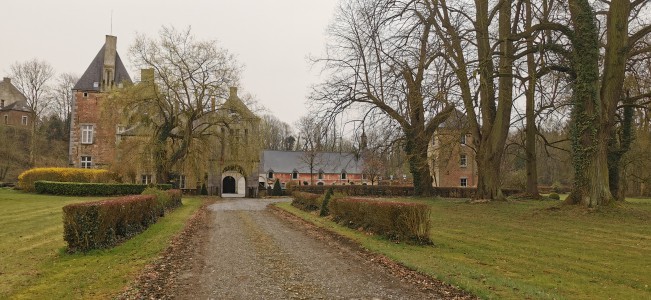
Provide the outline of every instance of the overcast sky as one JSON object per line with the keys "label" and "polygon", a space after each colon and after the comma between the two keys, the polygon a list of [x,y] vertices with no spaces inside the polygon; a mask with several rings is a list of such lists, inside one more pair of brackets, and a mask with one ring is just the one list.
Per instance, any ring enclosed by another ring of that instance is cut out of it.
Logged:
{"label": "overcast sky", "polygon": [[306,100],[311,84],[317,83],[319,70],[308,62],[307,56],[323,54],[325,47],[325,32],[339,0],[187,0],[134,1],[120,0],[105,1],[87,0],[65,0],[49,1],[21,0],[17,1],[3,1],[0,13],[0,23],[2,42],[0,46],[0,75],[7,76],[11,64],[37,58],[48,61],[58,73],[74,73],[81,76],[103,44],[106,34],[111,34],[111,10],[113,14],[112,34],[118,37],[118,50],[133,78],[137,75],[128,58],[127,49],[133,43],[136,32],[155,37],[162,25],[172,25],[180,29],[190,25],[195,36],[200,39],[217,40],[220,45],[236,55],[239,62],[245,65],[240,88],[252,94],[274,115],[291,125],[301,116],[306,114]]}

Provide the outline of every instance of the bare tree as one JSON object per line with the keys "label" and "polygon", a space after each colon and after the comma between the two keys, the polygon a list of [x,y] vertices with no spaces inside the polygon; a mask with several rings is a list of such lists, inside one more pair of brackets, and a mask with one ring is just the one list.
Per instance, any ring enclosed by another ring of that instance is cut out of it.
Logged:
{"label": "bare tree", "polygon": [[48,97],[49,89],[48,83],[55,73],[53,69],[49,63],[37,59],[33,59],[22,63],[16,63],[11,66],[11,70],[15,86],[23,93],[27,100],[27,104],[30,108],[32,112],[31,129],[31,136],[29,156],[29,163],[33,167],[35,159],[35,141],[37,124],[38,120],[51,104],[51,98]]}
{"label": "bare tree", "polygon": [[135,65],[142,69],[153,69],[152,78],[143,78],[144,83],[135,86],[130,90],[117,91],[123,94],[122,99],[126,99],[126,111],[136,111],[137,120],[142,126],[146,126],[153,131],[151,143],[157,180],[166,183],[174,166],[183,161],[195,143],[208,135],[215,124],[212,119],[203,117],[211,110],[212,98],[226,98],[229,86],[235,86],[239,77],[240,68],[235,59],[227,50],[219,47],[215,41],[200,41],[193,36],[189,28],[181,31],[171,27],[162,27],[157,38],[152,38],[142,35],[138,36],[135,42],[130,48],[130,55]]}
{"label": "bare tree", "polygon": [[65,129],[68,135],[70,130],[71,114],[74,97],[72,90],[73,87],[80,78],[75,74],[67,73],[63,73],[58,76],[57,82],[53,88],[52,93],[53,100],[52,103],[52,110],[60,119],[64,121],[66,125]]}
{"label": "bare tree", "polygon": [[263,148],[269,150],[292,150],[290,149],[286,149],[285,145],[285,141],[292,136],[292,132],[290,126],[286,123],[281,121],[273,115],[264,115],[260,124],[261,128],[260,129],[262,141]]}
{"label": "bare tree", "polygon": [[331,120],[346,113],[356,112],[362,115],[380,114],[388,118],[387,124],[399,126],[404,136],[404,143],[417,195],[430,195],[432,191],[432,180],[427,159],[427,148],[434,132],[453,110],[453,105],[448,102],[446,93],[449,83],[443,57],[438,52],[438,44],[431,32],[434,20],[422,6],[413,2],[354,0],[345,2],[339,10],[335,21],[331,26],[329,32],[332,39],[328,46],[328,55],[320,61],[330,73],[330,78],[316,88],[310,97],[321,110],[321,115]]}

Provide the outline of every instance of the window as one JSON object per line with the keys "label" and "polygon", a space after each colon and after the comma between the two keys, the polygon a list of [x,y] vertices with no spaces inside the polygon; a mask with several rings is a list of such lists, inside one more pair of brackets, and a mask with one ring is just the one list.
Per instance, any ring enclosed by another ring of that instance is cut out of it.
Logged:
{"label": "window", "polygon": [[292,175],[292,179],[298,179],[299,175],[299,172],[297,170],[293,170]]}
{"label": "window", "polygon": [[116,142],[120,142],[122,139],[122,134],[126,131],[126,127],[121,125],[117,125],[116,128]]}
{"label": "window", "polygon": [[84,98],[87,98],[88,96],[88,92],[84,92],[83,95]]}
{"label": "window", "polygon": [[1,100],[0,104],[0,108],[4,108],[5,104],[5,100]]}
{"label": "window", "polygon": [[28,117],[26,116],[22,116],[21,123],[23,125],[27,125],[28,121]]}
{"label": "window", "polygon": [[467,187],[467,178],[463,177],[461,178],[460,179],[460,186],[463,187]]}
{"label": "window", "polygon": [[267,176],[268,174],[268,179],[272,179],[274,178],[274,174],[273,170],[269,170]]}
{"label": "window", "polygon": [[81,156],[81,168],[83,168],[90,169],[92,166],[92,157],[90,156]]}
{"label": "window", "polygon": [[460,144],[462,145],[466,145],[467,139],[466,140],[466,136],[464,133],[462,136],[461,134]]}
{"label": "window", "polygon": [[184,175],[180,175],[179,178],[179,188],[181,189],[185,189],[186,187],[186,176]]}
{"label": "window", "polygon": [[9,124],[8,119],[8,115],[4,115],[4,122],[5,126],[7,124]]}
{"label": "window", "polygon": [[93,142],[93,125],[81,125],[81,143],[84,144],[92,144]]}
{"label": "window", "polygon": [[461,154],[460,157],[460,166],[463,167],[467,167],[467,155],[465,154]]}
{"label": "window", "polygon": [[148,174],[144,174],[142,175],[141,176],[141,183],[146,185],[152,183],[152,175]]}
{"label": "window", "polygon": [[347,174],[344,170],[343,172],[342,170],[341,177],[342,180],[346,180],[347,178]]}
{"label": "window", "polygon": [[324,174],[323,170],[319,170],[318,175],[318,179],[320,180],[324,179]]}

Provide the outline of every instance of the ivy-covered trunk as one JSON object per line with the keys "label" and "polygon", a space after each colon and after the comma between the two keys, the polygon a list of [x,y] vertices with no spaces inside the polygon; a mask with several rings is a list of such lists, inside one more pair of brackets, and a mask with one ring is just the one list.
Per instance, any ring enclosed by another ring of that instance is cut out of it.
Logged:
{"label": "ivy-covered trunk", "polygon": [[412,175],[414,185],[415,195],[420,196],[431,196],[433,191],[432,186],[433,179],[430,173],[429,164],[427,158],[428,140],[424,134],[425,132],[415,133],[413,131],[406,134],[406,145],[405,150],[408,158],[410,171]]}
{"label": "ivy-covered trunk", "polygon": [[608,165],[607,160],[609,135],[608,107],[602,103],[599,92],[599,41],[595,18],[592,8],[587,0],[570,0],[569,5],[574,31],[573,45],[574,49],[573,65],[576,76],[574,81],[571,137],[573,154],[573,164],[575,172],[574,187],[566,202],[584,205],[588,207],[595,207],[609,204],[612,199],[609,187]]}

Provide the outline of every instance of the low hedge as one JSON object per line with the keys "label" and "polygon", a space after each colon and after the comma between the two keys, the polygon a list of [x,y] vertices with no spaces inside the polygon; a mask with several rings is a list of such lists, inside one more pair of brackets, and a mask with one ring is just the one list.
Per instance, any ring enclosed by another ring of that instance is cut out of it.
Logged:
{"label": "low hedge", "polygon": [[399,241],[403,240],[416,242],[420,244],[426,244],[431,243],[429,236],[430,230],[430,216],[431,212],[429,206],[424,204],[380,201],[374,200],[354,198],[340,198],[331,200],[329,205],[329,209],[334,221],[343,224],[352,228],[362,228],[366,230],[386,237],[390,239]]}
{"label": "low hedge", "polygon": [[150,225],[156,222],[158,217],[157,210],[158,203],[156,197],[152,195],[134,195],[101,201],[73,204],[63,207],[64,239],[67,243],[69,252],[86,251],[97,249],[113,247],[121,241],[139,233],[143,231]]}
{"label": "low hedge", "polygon": [[33,168],[20,174],[18,178],[18,187],[23,190],[30,192],[35,191],[35,182],[40,181],[72,182],[93,183],[106,183],[110,181],[113,174],[107,170],[99,169],[64,168]]}
{"label": "low hedge", "polygon": [[292,201],[292,205],[302,210],[307,211],[315,211],[320,209],[322,200],[322,196],[317,194],[296,191],[292,193],[293,200]]}
{"label": "low hedge", "polygon": [[[33,184],[37,193],[58,195],[73,196],[103,196],[126,195],[140,194],[149,186],[138,184],[120,184],[98,183],[63,182],[43,181],[38,181]],[[156,186],[160,189],[165,190],[171,189],[171,184],[161,184]]]}
{"label": "low hedge", "polygon": [[152,195],[156,197],[158,206],[157,210],[160,216],[164,216],[165,211],[174,209],[182,205],[181,199],[182,191],[177,189],[173,190],[162,190],[157,188],[151,187],[147,187],[142,193],[142,195]]}
{"label": "low hedge", "polygon": [[[377,197],[397,197],[414,196],[414,186],[397,186],[375,185],[336,185],[326,186],[312,185],[310,186],[298,186],[292,187],[292,191],[308,192],[318,194],[324,194],[328,189],[332,189],[336,193],[354,197],[370,196]],[[445,198],[472,198],[476,192],[476,188],[470,187],[433,187],[433,196],[437,196]],[[503,194],[507,196],[519,193],[519,190],[511,189],[502,189]]]}

